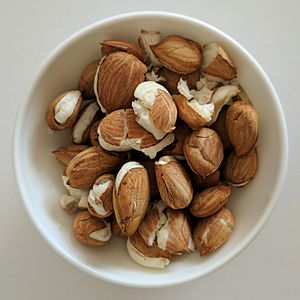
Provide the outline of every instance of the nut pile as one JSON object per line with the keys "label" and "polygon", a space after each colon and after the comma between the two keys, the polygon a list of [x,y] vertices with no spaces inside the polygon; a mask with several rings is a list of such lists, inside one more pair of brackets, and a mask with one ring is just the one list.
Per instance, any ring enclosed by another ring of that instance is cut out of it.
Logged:
{"label": "nut pile", "polygon": [[232,188],[244,186],[255,176],[258,163],[256,144],[258,133],[258,118],[256,112],[238,82],[236,67],[227,52],[218,43],[210,43],[202,47],[199,43],[181,36],[172,35],[162,38],[159,32],[142,31],[138,40],[139,46],[127,41],[115,40],[106,40],[101,43],[102,60],[92,62],[83,70],[77,89],[65,92],[55,98],[49,106],[46,115],[47,124],[53,131],[69,130],[72,142],[66,141],[66,145],[53,151],[58,161],[66,167],[61,177],[67,193],[60,197],[60,205],[70,214],[76,213],[73,223],[74,236],[82,243],[89,246],[101,246],[107,243],[113,234],[126,238],[129,256],[136,262],[147,267],[165,268],[174,256],[198,250],[201,256],[209,255],[225,243],[231,235],[235,224],[234,215],[225,205],[229,200]]}

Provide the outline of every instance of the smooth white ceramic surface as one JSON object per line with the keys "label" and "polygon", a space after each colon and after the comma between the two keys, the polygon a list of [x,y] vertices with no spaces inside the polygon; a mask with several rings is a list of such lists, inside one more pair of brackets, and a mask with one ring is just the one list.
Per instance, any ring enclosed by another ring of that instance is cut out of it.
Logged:
{"label": "smooth white ceramic surface", "polygon": [[[55,50],[42,66],[23,101],[17,120],[14,142],[14,155],[17,180],[24,202],[32,220],[41,233],[55,250],[76,266],[93,275],[112,282],[133,286],[162,286],[176,284],[204,275],[223,265],[245,248],[263,226],[270,214],[283,181],[287,162],[287,139],[283,116],[280,104],[274,89],[261,68],[249,54],[231,38],[210,26],[195,19],[167,13],[144,12],[125,15],[101,21],[82,30],[73,36]],[[183,35],[204,44],[215,40],[227,49],[238,67],[238,78],[254,105],[260,118],[260,132],[258,149],[260,162],[258,172],[254,180],[244,188],[233,192],[229,204],[236,218],[236,227],[232,237],[222,248],[208,258],[201,259],[197,253],[176,258],[164,271],[150,270],[137,265],[128,257],[124,240],[114,239],[106,246],[99,249],[86,248],[76,241],[71,232],[71,219],[58,205],[59,196],[64,191],[60,178],[62,168],[51,155],[51,150],[69,143],[66,133],[52,133],[47,129],[44,118],[46,108],[50,101],[58,94],[68,89],[76,87],[81,70],[87,63],[100,57],[98,42],[107,38],[119,38],[135,41],[141,28],[149,30],[160,30],[164,35],[173,34]]]}

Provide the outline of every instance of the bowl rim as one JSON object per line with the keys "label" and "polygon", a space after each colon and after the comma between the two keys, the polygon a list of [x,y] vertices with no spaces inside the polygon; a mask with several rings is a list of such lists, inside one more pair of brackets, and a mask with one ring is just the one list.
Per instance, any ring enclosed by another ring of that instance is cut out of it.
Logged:
{"label": "bowl rim", "polygon": [[[14,173],[22,200],[28,215],[38,231],[43,238],[55,251],[73,265],[80,269],[96,277],[109,282],[125,286],[136,287],[164,287],[171,286],[187,282],[206,275],[220,268],[235,257],[250,244],[262,229],[268,220],[275,206],[275,204],[284,182],[287,170],[288,154],[288,139],[286,123],[281,103],[275,89],[268,76],[253,56],[244,47],[231,37],[219,29],[201,20],[189,16],[171,12],[155,11],[137,11],[112,16],[95,22],[85,27],[74,33],[62,42],[52,51],[47,56],[35,73],[31,82],[22,97],[25,100],[20,103],[15,121],[13,140],[13,155]],[[279,169],[282,170],[277,175],[275,188],[270,196],[270,199],[262,215],[256,224],[242,241],[216,264],[211,267],[206,273],[201,272],[189,274],[167,282],[163,281],[154,284],[150,282],[145,283],[135,283],[129,280],[112,277],[108,277],[79,262],[70,255],[56,243],[45,234],[42,227],[34,216],[34,213],[29,206],[22,178],[22,169],[18,158],[21,147],[20,138],[22,131],[22,122],[26,112],[26,108],[30,100],[32,94],[39,79],[57,57],[61,51],[68,47],[73,42],[80,39],[85,33],[95,28],[117,21],[124,21],[143,16],[147,17],[151,16],[156,17],[171,17],[192,22],[209,29],[224,37],[242,51],[255,66],[264,78],[277,107],[280,132],[277,133],[281,138],[283,142],[281,152],[282,152]]]}

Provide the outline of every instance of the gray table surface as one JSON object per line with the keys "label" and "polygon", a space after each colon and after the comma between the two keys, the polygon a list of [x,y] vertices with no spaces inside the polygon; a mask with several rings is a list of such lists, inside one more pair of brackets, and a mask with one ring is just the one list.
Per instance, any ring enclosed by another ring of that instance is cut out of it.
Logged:
{"label": "gray table surface", "polygon": [[[0,35],[1,39],[0,54],[1,77],[0,99],[1,103],[0,116],[0,171],[1,188],[0,213],[0,299],[130,299],[134,298],[151,299],[181,299],[194,297],[200,299],[300,299],[300,251],[300,202],[299,195],[300,159],[299,153],[300,143],[299,127],[300,113],[299,81],[300,57],[300,2],[295,0],[263,0],[241,1],[237,0],[217,1],[133,1],[111,0],[106,2],[99,0],[84,1],[76,0],[28,1],[0,0]],[[290,143],[288,172],[284,186],[270,220],[252,244],[237,257],[223,268],[203,278],[175,287],[159,289],[135,289],[113,285],[92,277],[78,270],[54,252],[40,236],[29,219],[22,203],[14,178],[12,156],[12,142],[14,121],[18,107],[22,100],[22,93],[32,80],[33,76],[44,59],[60,42],[81,28],[96,21],[116,14],[139,10],[161,10],[182,13],[198,18],[215,26],[226,32],[248,49],[260,63],[270,77],[278,92],[282,102],[287,121]]]}

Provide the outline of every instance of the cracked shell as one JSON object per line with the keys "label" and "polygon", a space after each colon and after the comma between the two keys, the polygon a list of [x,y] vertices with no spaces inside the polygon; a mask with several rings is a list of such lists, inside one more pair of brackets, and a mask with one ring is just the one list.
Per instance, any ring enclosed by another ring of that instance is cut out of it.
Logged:
{"label": "cracked shell", "polygon": [[94,79],[99,63],[99,61],[94,61],[87,65],[84,69],[82,73],[79,81],[78,88],[81,92],[84,99],[93,99],[95,98],[94,87]]}
{"label": "cracked shell", "polygon": [[68,183],[71,187],[76,188],[84,189],[91,188],[96,180],[99,176],[110,171],[119,165],[125,162],[127,158],[125,155],[120,155],[116,153],[106,151],[100,147],[93,146],[83,151],[78,154],[71,160],[67,166],[66,171],[66,176],[69,178]]}
{"label": "cracked shell", "polygon": [[166,221],[160,229],[157,234],[157,243],[159,248],[167,251],[172,254],[179,254],[186,253],[190,252],[194,250],[194,243],[192,237],[188,220],[185,214],[182,210],[174,210],[168,207],[165,212],[166,217]]}
{"label": "cracked shell", "polygon": [[[192,129],[196,130],[208,124],[213,111],[213,107],[212,104],[205,104],[198,107],[203,107],[204,111],[198,111],[191,106],[189,101],[187,100],[185,96],[181,95],[173,95],[173,98],[176,104],[178,110],[178,114],[181,119]],[[208,115],[205,118],[204,115]]]}
{"label": "cracked shell", "polygon": [[258,165],[258,158],[256,148],[254,148],[248,153],[240,157],[237,156],[234,150],[231,151],[224,161],[224,169],[223,173],[225,181],[233,186],[237,187],[241,187],[247,184],[255,175],[257,171]]}
{"label": "cracked shell", "polygon": [[103,58],[98,68],[95,76],[94,87],[95,93],[102,112],[109,113],[118,109],[125,108],[129,108],[134,97],[134,91],[138,85],[144,80],[144,76],[147,71],[147,66],[133,55],[125,52],[113,52]]}
{"label": "cracked shell", "polygon": [[219,44],[215,43],[209,43],[203,47],[203,59],[202,68],[205,73],[212,76],[220,78],[224,80],[229,80],[233,79],[236,75],[236,68],[234,65],[232,60],[223,48]]}
{"label": "cracked shell", "polygon": [[194,173],[203,176],[207,176],[211,174],[216,171],[219,167],[223,159],[223,146],[220,138],[216,132],[209,128],[203,127],[199,130],[195,131],[189,136],[187,138],[184,145],[184,153],[188,164]]}
{"label": "cracked shell", "polygon": [[117,222],[122,232],[128,235],[134,234],[145,216],[148,206],[150,198],[150,190],[148,174],[145,168],[140,163],[131,161],[123,165],[116,177],[116,179],[113,194],[113,206]]}
{"label": "cracked shell", "polygon": [[155,170],[157,183],[161,198],[165,203],[168,206],[174,209],[182,209],[188,206],[192,200],[193,196],[193,189],[191,181],[186,171],[180,163],[174,157],[170,156],[164,156],[155,163]]}
{"label": "cracked shell", "polygon": [[64,165],[67,166],[70,161],[78,154],[84,150],[88,149],[90,147],[86,145],[68,145],[70,146],[60,147],[53,151],[52,152],[55,156],[58,161]]}
{"label": "cracked shell", "polygon": [[191,214],[196,217],[206,217],[213,214],[226,204],[229,198],[231,191],[230,186],[226,185],[218,185],[211,187],[207,188],[200,192],[195,195],[191,204],[189,208]]}
{"label": "cracked shell", "polygon": [[144,241],[141,237],[137,231],[136,233],[128,238],[127,243],[127,249],[130,256],[135,262],[141,265],[146,267],[153,268],[164,269],[169,263],[171,258],[171,254],[166,251],[161,250],[156,244],[150,247]]}
{"label": "cracked shell", "polygon": [[98,120],[100,111],[98,104],[94,101],[93,101],[82,108],[72,130],[72,141],[77,144],[81,144],[88,143],[90,140],[90,135],[91,127],[92,129],[94,123]]}
{"label": "cracked shell", "polygon": [[102,48],[101,50],[103,55],[107,55],[113,52],[121,51],[126,52],[133,55],[139,59],[139,60],[144,61],[145,57],[145,52],[141,48],[134,44],[127,41],[117,40],[104,40],[101,44]]}
{"label": "cracked shell", "polygon": [[82,243],[89,246],[101,246],[108,242],[111,236],[111,226],[109,222],[105,220],[101,219],[101,220],[93,216],[87,211],[82,211],[77,214],[74,219],[73,224],[73,231],[76,238]]}
{"label": "cracked shell", "polygon": [[171,94],[176,94],[178,93],[177,86],[181,78],[187,81],[187,84],[190,89],[194,89],[196,88],[196,84],[198,81],[200,77],[200,70],[198,69],[191,73],[185,74],[180,74],[172,71],[166,68],[160,68],[158,72],[158,76],[162,76],[165,80],[161,81],[161,84],[166,87]]}
{"label": "cracked shell", "polygon": [[139,84],[135,90],[134,95],[137,99],[132,102],[132,106],[135,114],[136,114],[136,121],[144,128],[154,136],[157,140],[161,140],[166,134],[171,132],[175,129],[175,125],[177,117],[177,109],[175,104],[171,96],[167,90],[161,85],[153,81],[147,81]]}
{"label": "cracked shell", "polygon": [[182,74],[186,74],[191,73],[197,70],[200,66],[202,60],[201,55],[200,45],[190,40],[177,35],[171,35],[166,37],[161,41],[157,44],[150,47],[155,56],[163,66],[172,71]]}
{"label": "cracked shell", "polygon": [[224,244],[230,237],[232,233],[235,224],[235,220],[231,212],[228,208],[223,207],[216,213],[206,218],[200,219],[196,225],[194,231],[194,241],[197,249],[199,250],[200,256],[204,256],[208,255],[212,253]]}
{"label": "cracked shell", "polygon": [[153,246],[156,241],[158,231],[159,231],[162,226],[166,223],[167,219],[166,214],[164,213],[167,207],[164,202],[160,200],[161,201],[156,201],[151,203],[147,212],[143,220],[138,229],[138,231],[140,235],[148,246]]}
{"label": "cracked shell", "polygon": [[80,91],[76,90],[72,90],[63,93],[56,97],[50,104],[47,110],[46,115],[46,121],[50,129],[58,131],[64,130],[73,126],[77,119],[82,101],[82,96]]}
{"label": "cracked shell", "polygon": [[258,127],[259,127],[257,114],[253,107],[247,103],[242,101],[236,101],[228,108],[226,116],[225,121],[226,128],[230,142],[234,146],[237,156],[241,156],[249,152],[254,146],[257,140],[258,136]]}
{"label": "cracked shell", "polygon": [[146,59],[147,64],[155,67],[157,66],[161,66],[160,62],[157,59],[153,53],[150,47],[159,43],[161,39],[160,36],[160,32],[156,31],[149,31],[141,30],[140,36],[138,40],[138,42],[141,48],[145,51]]}
{"label": "cracked shell", "polygon": [[89,193],[88,200],[87,198],[89,212],[94,216],[100,218],[105,218],[109,216],[113,213],[113,205],[112,201],[113,189],[115,178],[114,174],[103,174],[96,180],[92,188]]}
{"label": "cracked shell", "polygon": [[142,152],[151,158],[154,158],[159,151],[174,141],[174,134],[172,133],[167,134],[161,141],[157,141],[154,136],[137,123],[133,109],[122,109],[113,112],[104,117],[100,123],[98,130],[99,142],[102,147],[109,151],[125,151],[134,149]]}

